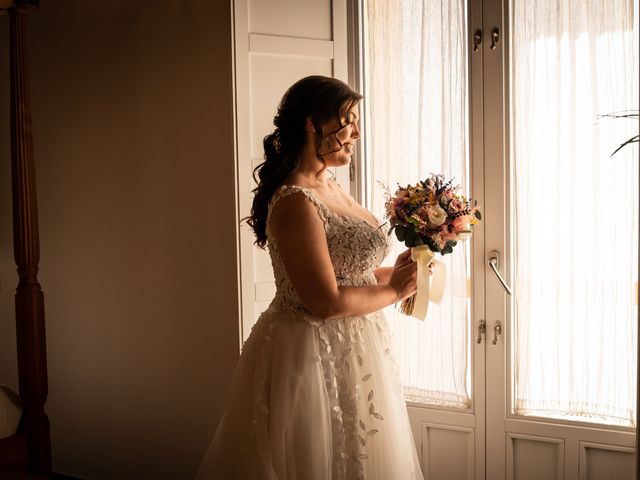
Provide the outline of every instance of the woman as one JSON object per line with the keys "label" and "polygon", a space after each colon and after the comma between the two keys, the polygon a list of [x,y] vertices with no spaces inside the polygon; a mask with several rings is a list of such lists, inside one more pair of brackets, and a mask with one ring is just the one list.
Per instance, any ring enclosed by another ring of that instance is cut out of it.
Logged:
{"label": "woman", "polygon": [[390,351],[388,328],[381,309],[416,292],[416,267],[408,251],[398,256],[393,268],[378,267],[388,252],[387,234],[376,219],[329,177],[327,168],[348,165],[359,134],[359,95],[341,81],[315,75],[298,81],[285,93],[274,119],[275,131],[264,138],[265,162],[257,168],[259,179],[248,224],[254,229],[259,247],[268,246],[278,290],[269,308],[260,316],[244,346],[225,413],[198,474],[199,479],[337,480],[357,478],[399,480],[422,479],[396,366]]}

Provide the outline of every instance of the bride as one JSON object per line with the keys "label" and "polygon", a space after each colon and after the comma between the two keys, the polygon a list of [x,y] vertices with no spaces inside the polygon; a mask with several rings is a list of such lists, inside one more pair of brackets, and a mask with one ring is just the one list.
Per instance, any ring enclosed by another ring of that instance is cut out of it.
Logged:
{"label": "bride", "polygon": [[398,256],[394,267],[379,267],[389,250],[387,233],[376,218],[349,195],[328,175],[327,167],[347,166],[360,135],[358,104],[362,97],[337,79],[312,75],[298,81],[285,93],[274,119],[275,130],[264,138],[265,161],[256,169],[259,177],[249,221],[259,247],[268,247],[278,289],[268,309],[260,316],[247,339],[233,381],[226,410],[198,472],[197,479],[324,480],[334,479],[410,480],[423,478],[418,460],[382,308],[411,296],[416,290],[416,266],[407,251]]}

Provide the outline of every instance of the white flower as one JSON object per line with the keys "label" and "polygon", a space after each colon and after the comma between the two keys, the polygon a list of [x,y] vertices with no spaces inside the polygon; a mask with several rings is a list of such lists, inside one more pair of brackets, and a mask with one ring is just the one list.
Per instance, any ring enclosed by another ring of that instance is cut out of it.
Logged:
{"label": "white flower", "polygon": [[435,205],[429,205],[427,210],[428,220],[431,225],[436,227],[441,225],[446,221],[447,215],[445,211],[437,204]]}

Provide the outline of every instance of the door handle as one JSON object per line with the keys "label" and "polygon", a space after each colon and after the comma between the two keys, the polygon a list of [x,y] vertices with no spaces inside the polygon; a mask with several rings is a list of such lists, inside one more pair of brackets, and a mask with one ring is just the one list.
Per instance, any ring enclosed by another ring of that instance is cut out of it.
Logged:
{"label": "door handle", "polygon": [[480,320],[478,326],[478,331],[477,342],[478,344],[482,343],[482,335],[486,333],[486,324],[485,320]]}
{"label": "door handle", "polygon": [[492,342],[493,345],[496,345],[498,342],[498,334],[499,336],[502,332],[502,328],[501,321],[497,320],[495,325],[494,328],[494,338]]}
{"label": "door handle", "polygon": [[489,263],[488,261],[489,265],[495,274],[504,289],[509,295],[513,295],[513,292],[501,275],[498,270],[500,265],[499,264],[499,252],[495,250],[490,252]]}
{"label": "door handle", "polygon": [[497,47],[497,45],[500,41],[500,36],[499,29],[500,28],[496,27],[492,30],[491,35],[491,42],[490,49],[494,51]]}
{"label": "door handle", "polygon": [[479,45],[481,45],[482,41],[482,31],[478,29],[479,30],[476,30],[473,36],[473,51],[476,52],[479,50]]}

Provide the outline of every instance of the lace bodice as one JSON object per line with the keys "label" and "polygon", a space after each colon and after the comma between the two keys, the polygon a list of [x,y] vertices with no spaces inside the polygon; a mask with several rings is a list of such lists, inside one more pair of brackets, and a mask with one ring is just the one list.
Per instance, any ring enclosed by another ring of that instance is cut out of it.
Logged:
{"label": "lace bodice", "polygon": [[299,186],[283,185],[274,194],[269,205],[266,230],[268,247],[276,283],[276,294],[271,306],[279,310],[305,310],[303,305],[288,277],[278,251],[277,245],[269,229],[271,214],[278,200],[290,194],[301,193],[314,203],[324,224],[329,252],[338,285],[360,285],[375,284],[374,270],[379,266],[389,251],[388,237],[382,225],[376,227],[364,219],[353,216],[342,216],[335,213],[330,209],[309,189]]}

